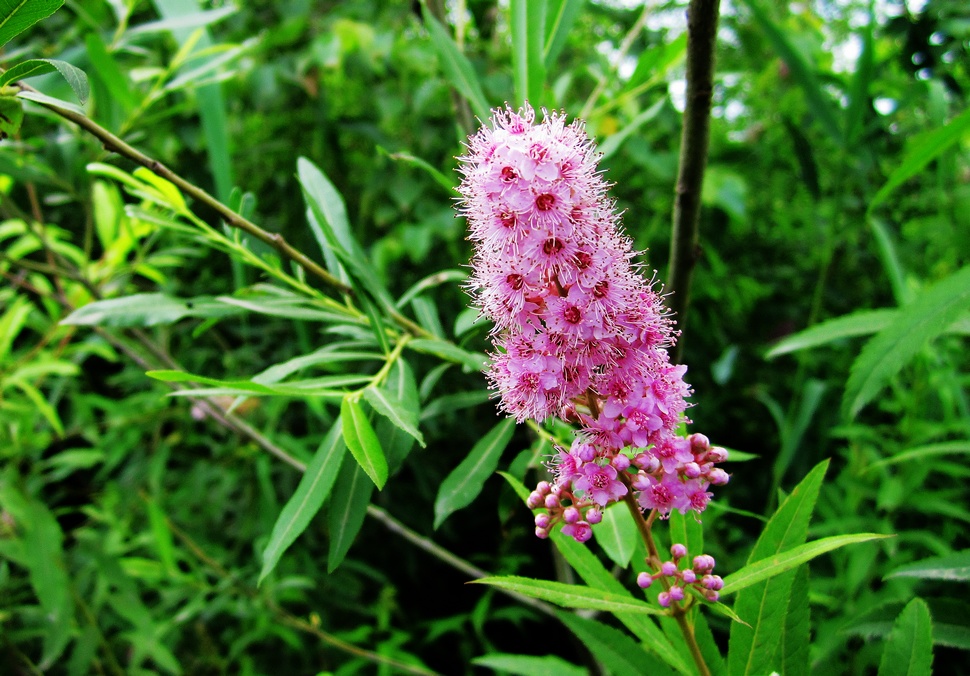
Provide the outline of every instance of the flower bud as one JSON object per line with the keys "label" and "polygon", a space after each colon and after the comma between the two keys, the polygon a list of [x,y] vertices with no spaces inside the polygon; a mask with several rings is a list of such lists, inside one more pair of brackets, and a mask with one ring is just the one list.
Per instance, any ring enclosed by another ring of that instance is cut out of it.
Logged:
{"label": "flower bud", "polygon": [[593,525],[600,523],[602,521],[603,515],[600,509],[596,507],[592,507],[587,510],[585,514],[585,518],[587,522]]}
{"label": "flower bud", "polygon": [[637,577],[637,584],[640,588],[645,589],[649,588],[652,585],[653,579],[649,574],[645,572],[641,572]]}
{"label": "flower bud", "polygon": [[579,511],[575,506],[571,506],[566,508],[563,512],[563,519],[567,524],[571,524],[575,523],[579,521],[581,516]]}
{"label": "flower bud", "polygon": [[678,543],[672,545],[670,549],[672,555],[675,559],[679,559],[687,556],[687,548],[682,544]]}
{"label": "flower bud", "polygon": [[667,561],[669,562],[664,562],[661,566],[661,573],[665,576],[672,577],[677,575],[678,571],[677,564],[671,561]]}

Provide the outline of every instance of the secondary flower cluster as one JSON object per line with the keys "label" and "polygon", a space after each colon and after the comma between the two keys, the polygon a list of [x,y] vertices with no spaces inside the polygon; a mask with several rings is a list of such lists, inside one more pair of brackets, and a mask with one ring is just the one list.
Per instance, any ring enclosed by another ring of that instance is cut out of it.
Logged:
{"label": "secondary flower cluster", "polygon": [[655,580],[662,578],[668,585],[665,591],[658,595],[658,602],[663,608],[685,599],[685,589],[689,586],[694,586],[708,601],[715,602],[719,599],[719,593],[725,584],[720,576],[711,574],[716,563],[712,556],[706,555],[695,556],[692,562],[692,567],[680,570],[679,561],[687,556],[687,548],[681,544],[675,544],[670,547],[673,560],[662,563],[659,572],[652,574],[641,572],[637,578],[637,585],[644,589],[649,588]]}
{"label": "secondary flower cluster", "polygon": [[690,390],[683,377],[687,367],[671,365],[666,351],[675,339],[672,322],[653,281],[647,281],[637,272],[631,240],[620,231],[618,215],[596,166],[598,158],[580,123],[565,124],[562,115],[544,112],[544,120],[536,124],[534,111],[528,107],[516,112],[509,108],[493,111],[492,123],[470,138],[462,164],[462,207],[475,248],[469,290],[482,312],[494,322],[493,337],[495,348],[488,376],[505,410],[519,421],[555,416],[580,424],[581,430],[570,449],[560,449],[554,463],[555,483],[541,482],[529,500],[530,507],[547,509],[536,518],[537,534],[543,538],[561,520],[564,532],[583,542],[591,536],[590,526],[602,518],[602,508],[632,492],[641,508],[667,515],[672,509],[703,511],[711,496],[708,486],[727,482],[728,474],[713,465],[727,458],[723,449],[712,448],[704,435],[678,436]]}

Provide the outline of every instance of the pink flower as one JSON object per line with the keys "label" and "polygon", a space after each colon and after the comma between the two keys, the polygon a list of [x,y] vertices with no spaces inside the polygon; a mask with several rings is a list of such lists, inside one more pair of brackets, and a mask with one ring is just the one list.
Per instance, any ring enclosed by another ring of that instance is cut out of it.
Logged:
{"label": "pink flower", "polygon": [[584,464],[580,471],[580,477],[573,482],[576,490],[584,492],[595,503],[601,506],[605,506],[610,502],[618,500],[628,492],[627,487],[617,477],[617,471],[612,465],[600,465],[593,462]]}

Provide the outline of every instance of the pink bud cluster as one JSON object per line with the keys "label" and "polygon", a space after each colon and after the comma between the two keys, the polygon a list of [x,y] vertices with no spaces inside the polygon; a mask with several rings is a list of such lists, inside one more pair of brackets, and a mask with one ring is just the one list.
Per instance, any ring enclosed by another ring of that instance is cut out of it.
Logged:
{"label": "pink bud cluster", "polygon": [[475,245],[469,287],[475,302],[494,323],[489,380],[501,397],[501,407],[519,421],[556,416],[583,427],[569,450],[560,449],[554,461],[555,484],[541,483],[529,498],[530,508],[547,510],[536,517],[536,533],[543,538],[560,521],[564,532],[581,542],[588,540],[603,508],[632,492],[642,509],[668,515],[673,509],[702,511],[710,500],[709,485],[726,483],[729,475],[713,465],[727,458],[723,449],[712,448],[704,435],[679,436],[690,388],[682,379],[687,367],[671,365],[667,351],[677,335],[659,292],[637,272],[631,240],[620,232],[619,218],[597,166],[598,157],[580,122],[565,125],[563,115],[545,112],[543,121],[536,124],[534,111],[527,106],[516,113],[508,108],[493,111],[492,123],[470,138],[466,155],[462,158],[461,211],[469,222],[469,238]]}
{"label": "pink bud cluster", "polygon": [[715,563],[713,557],[706,555],[694,556],[691,567],[681,570],[679,566],[680,561],[687,556],[687,548],[681,544],[674,544],[671,548],[673,560],[662,563],[659,571],[653,574],[642,572],[637,576],[637,585],[644,589],[649,588],[655,580],[663,578],[668,588],[658,595],[658,603],[665,608],[685,598],[685,588],[692,586],[709,601],[716,602],[719,598],[719,593],[723,586],[723,581],[720,576],[712,574]]}

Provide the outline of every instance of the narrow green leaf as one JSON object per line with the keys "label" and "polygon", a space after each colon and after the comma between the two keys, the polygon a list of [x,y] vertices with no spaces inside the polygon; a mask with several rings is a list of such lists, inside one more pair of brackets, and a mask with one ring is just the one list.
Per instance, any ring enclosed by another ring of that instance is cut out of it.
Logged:
{"label": "narrow green leaf", "polygon": [[962,139],[970,128],[970,108],[949,121],[946,125],[910,139],[909,148],[901,163],[892,173],[884,184],[870,201],[867,211],[867,216],[905,182],[922,171],[927,165],[950,147]]}
{"label": "narrow green leaf", "polygon": [[145,498],[152,533],[164,573],[173,576],[180,572],[177,565],[173,535],[165,514],[156,500]]}
{"label": "narrow green leaf", "polygon": [[724,587],[721,593],[721,597],[737,592],[761,581],[769,579],[825,553],[848,545],[892,537],[893,535],[870,533],[860,533],[847,535],[835,536],[812,541],[774,556],[760,560],[724,578]]}
{"label": "narrow green leaf", "polygon": [[64,61],[48,59],[32,59],[17,64],[0,75],[0,88],[20,80],[53,72],[59,72],[71,87],[77,97],[82,104],[86,101],[89,93],[87,76],[83,71]]}
{"label": "narrow green leaf", "polygon": [[343,463],[331,496],[328,518],[330,537],[330,544],[328,554],[328,572],[332,572],[339,567],[353,543],[364,521],[369,503],[374,490],[374,485],[359,464]]}
{"label": "narrow green leaf", "polygon": [[615,594],[583,586],[516,576],[492,576],[471,581],[476,584],[484,584],[501,588],[570,608],[601,610],[607,611],[632,612],[656,615],[664,614],[663,610],[623,594]]}
{"label": "narrow green leaf", "polygon": [[76,104],[35,91],[27,90],[22,90],[17,92],[16,97],[22,99],[30,101],[46,106],[61,110],[69,111],[84,116],[86,111]]}
{"label": "narrow green leaf", "polygon": [[900,309],[896,321],[881,331],[867,343],[853,365],[843,398],[843,410],[848,418],[853,419],[862,408],[874,398],[886,383],[928,343],[956,321],[970,306],[970,266],[967,266],[921,292],[912,303]]}
{"label": "narrow green leaf", "polygon": [[551,655],[543,656],[492,653],[470,660],[474,665],[517,676],[588,676],[588,671],[584,668],[572,664],[559,657]]}
{"label": "narrow green leaf", "polygon": [[560,620],[614,676],[642,676],[646,674],[664,676],[674,673],[665,665],[644,650],[649,646],[638,644],[626,634],[603,623],[574,614],[561,612],[556,614]]}
{"label": "narrow green leaf", "polygon": [[438,55],[439,61],[447,79],[453,88],[467,99],[475,115],[482,121],[488,120],[490,116],[490,108],[474,70],[467,58],[460,50],[446,30],[432,15],[425,3],[422,3],[422,13],[425,25],[429,32],[432,44]]}
{"label": "narrow green leaf", "polygon": [[29,300],[23,296],[17,296],[0,317],[0,363],[3,363],[9,352],[12,344],[23,328],[33,307]]}
{"label": "narrow green leaf", "polygon": [[510,22],[512,37],[512,63],[516,102],[518,106],[528,102],[537,108],[542,105],[542,94],[545,81],[545,68],[543,56],[545,37],[545,22],[546,2],[539,0],[510,0]]}
{"label": "narrow green leaf", "polygon": [[765,354],[765,358],[770,360],[782,355],[819,346],[854,337],[875,334],[892,324],[896,320],[898,309],[863,310],[816,324],[780,340]]}
{"label": "narrow green leaf", "polygon": [[[701,651],[702,656],[710,671],[712,676],[728,676],[727,664],[705,618],[704,613],[696,611],[692,614],[695,638]],[[724,604],[716,603],[707,605],[713,608],[722,607]]]}
{"label": "narrow green leaf", "polygon": [[274,526],[269,540],[262,554],[263,566],[256,586],[274,569],[282,555],[307,527],[312,519],[321,508],[335,482],[345,454],[346,448],[342,436],[342,427],[339,417],[325,437],[307,468],[295,491],[282,510]]}
{"label": "narrow green leaf", "polygon": [[924,559],[896,568],[884,576],[884,580],[896,577],[913,577],[923,579],[927,579],[965,582],[970,580],[970,548],[949,555]]}
{"label": "narrow green leaf", "polygon": [[97,32],[90,32],[85,37],[85,43],[93,71],[92,75],[101,81],[111,98],[122,105],[126,111],[131,111],[140,103],[126,74],[121,69],[114,57],[109,51],[107,46]]}
{"label": "narrow green leaf", "polygon": [[553,69],[555,62],[565,43],[569,32],[582,11],[586,0],[546,0],[545,21],[545,38],[543,50],[543,63],[547,72]]}
{"label": "narrow green leaf", "polygon": [[[413,411],[417,416],[421,405],[416,382],[412,370],[404,359],[398,359],[392,367],[382,389],[401,404],[402,410]],[[394,473],[402,464],[414,446],[415,438],[394,424],[387,417],[382,417],[378,422],[375,429],[386,455],[390,473]]]}
{"label": "narrow green leaf", "polygon": [[43,503],[27,496],[14,485],[12,471],[0,479],[0,504],[12,518],[22,532],[23,561],[28,569],[30,583],[39,602],[42,612],[39,616],[39,627],[43,638],[41,662],[36,666],[46,671],[55,663],[70,641],[74,610],[74,596],[64,557],[63,543],[64,537],[56,518]]}
{"label": "narrow green leaf", "polygon": [[792,74],[804,91],[810,109],[832,139],[838,143],[842,140],[842,132],[836,116],[834,103],[822,87],[814,70],[794,46],[789,37],[789,33],[774,22],[759,0],[743,0],[744,4],[749,8],[756,22],[764,32],[771,45],[788,66]]}
{"label": "narrow green leaf", "polygon": [[880,260],[893,289],[893,295],[897,305],[902,306],[911,302],[914,295],[913,289],[907,284],[905,271],[899,259],[896,246],[887,226],[879,218],[869,217],[868,224],[873,234]]}
{"label": "narrow green leaf", "polygon": [[476,353],[465,350],[452,343],[443,340],[425,339],[415,339],[408,342],[407,347],[421,353],[434,355],[446,360],[461,364],[467,369],[474,371],[480,371],[485,368],[486,358],[482,353]]}
{"label": "narrow green leaf", "polygon": [[916,447],[877,462],[872,464],[867,471],[872,471],[880,467],[913,461],[922,461],[944,455],[965,455],[970,454],[970,441],[956,441],[952,442],[942,442]]}
{"label": "narrow green leaf", "polygon": [[420,169],[427,173],[436,183],[447,191],[452,196],[457,196],[458,194],[455,180],[451,176],[447,175],[425,160],[412,154],[405,152],[390,152],[378,145],[378,150],[393,160],[402,162],[406,164]]}
{"label": "narrow green leaf", "polygon": [[413,299],[428,289],[450,282],[461,282],[468,278],[468,272],[464,270],[451,269],[453,270],[445,270],[428,275],[411,286],[398,300],[395,304],[397,308],[403,308]]}
{"label": "narrow green leaf", "polygon": [[343,398],[341,406],[341,412],[343,436],[347,446],[361,467],[379,489],[383,488],[388,476],[388,466],[379,441],[368,419],[367,414],[353,395],[348,395]]}
{"label": "narrow green leaf", "polygon": [[[767,673],[780,667],[777,662],[785,624],[785,616],[794,574],[781,575],[739,595],[734,605],[734,613],[750,626],[733,622],[730,631],[728,659],[730,672],[734,675]],[[756,560],[768,561],[786,551],[803,544],[807,537],[808,527],[829,461],[822,461],[795,488],[768,522],[748,558],[748,565],[739,572],[747,570]]]}
{"label": "narrow green leaf", "polygon": [[352,232],[343,198],[323,172],[313,163],[305,157],[299,157],[297,163],[297,173],[307,205],[313,214],[311,226],[315,223],[318,227],[313,229],[324,252],[329,270],[335,274],[341,269],[337,262],[344,264],[348,273],[385,309],[393,307],[393,302],[386,288],[380,280]]}
{"label": "narrow green leaf", "polygon": [[4,46],[9,40],[21,33],[36,23],[50,16],[63,5],[64,0],[0,0],[0,47]]}
{"label": "narrow green leaf", "polygon": [[618,504],[613,507],[604,511],[602,521],[593,527],[593,532],[596,540],[610,559],[619,566],[624,568],[629,565],[638,537],[636,524],[625,504]]}
{"label": "narrow green leaf", "polygon": [[435,530],[452,513],[472,503],[482,490],[485,482],[495,471],[502,453],[510,441],[515,429],[515,419],[506,418],[495,426],[476,443],[466,458],[444,479],[439,488],[434,507],[435,515],[434,526]]}
{"label": "narrow green leaf", "polygon": [[933,651],[932,622],[929,609],[922,599],[914,598],[904,609],[894,624],[879,665],[878,676],[928,676],[932,675]]}
{"label": "narrow green leaf", "polygon": [[239,313],[234,308],[208,296],[183,299],[160,293],[146,293],[116,298],[95,301],[79,308],[62,320],[61,324],[74,325],[126,327],[139,327],[173,323],[185,317],[224,317]]}
{"label": "narrow green leaf", "polygon": [[239,7],[231,6],[216,9],[199,11],[187,14],[173,15],[169,18],[145,23],[129,28],[125,34],[126,38],[142,35],[170,31],[177,32],[190,31],[217,23],[237,12]]}
{"label": "narrow green leaf", "polygon": [[363,395],[376,412],[390,420],[393,424],[409,434],[423,447],[425,447],[423,436],[417,426],[419,412],[417,408],[408,408],[389,390],[370,386],[363,391]]}
{"label": "narrow green leaf", "polygon": [[811,661],[809,650],[811,643],[810,636],[811,624],[809,600],[809,570],[807,565],[802,565],[796,570],[791,587],[784,623],[784,631],[780,645],[779,663],[782,667],[782,673],[792,676],[807,676],[810,672]]}

